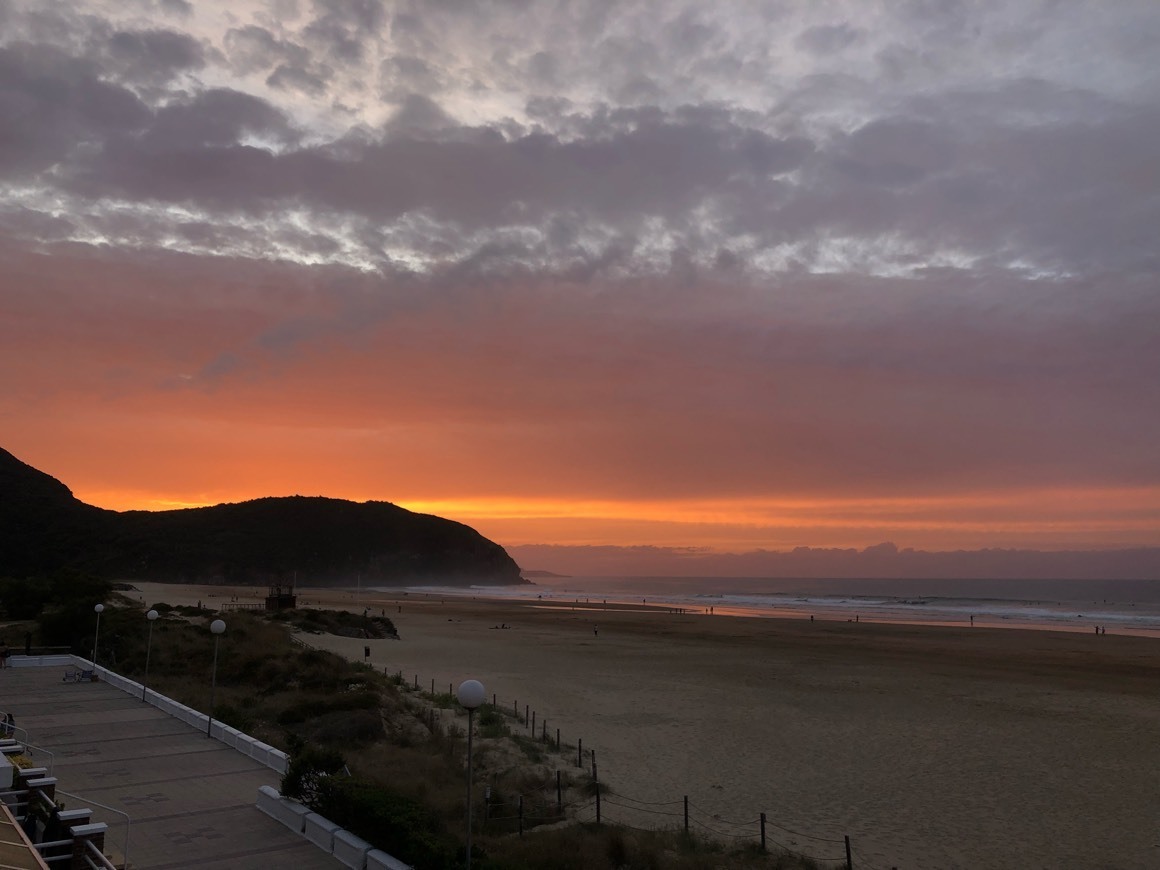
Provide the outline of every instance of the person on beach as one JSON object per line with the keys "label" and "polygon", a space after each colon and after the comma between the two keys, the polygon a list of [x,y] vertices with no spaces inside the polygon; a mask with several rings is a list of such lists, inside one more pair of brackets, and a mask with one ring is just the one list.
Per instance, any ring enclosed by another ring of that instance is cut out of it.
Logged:
{"label": "person on beach", "polygon": [[598,626],[594,626],[594,636],[598,636]]}
{"label": "person on beach", "polygon": [[10,653],[9,648],[5,642],[0,648],[0,668],[8,668],[8,660]]}

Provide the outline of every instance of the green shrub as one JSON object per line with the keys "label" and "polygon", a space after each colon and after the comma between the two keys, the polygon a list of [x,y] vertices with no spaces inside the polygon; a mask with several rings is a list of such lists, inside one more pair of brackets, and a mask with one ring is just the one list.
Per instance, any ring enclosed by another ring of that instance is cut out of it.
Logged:
{"label": "green shrub", "polygon": [[320,782],[346,768],[344,756],[336,750],[307,745],[299,739],[293,737],[288,741],[290,748],[290,760],[286,771],[281,782],[281,793],[314,808],[319,791]]}
{"label": "green shrub", "polygon": [[376,693],[365,691],[331,696],[312,698],[294,703],[284,709],[277,717],[277,722],[282,725],[295,724],[330,713],[341,711],[377,709],[381,700]]}
{"label": "green shrub", "polygon": [[346,829],[399,859],[416,867],[438,870],[457,868],[461,863],[458,842],[447,833],[438,817],[422,804],[383,787],[354,779],[328,778],[320,783],[313,809],[326,818],[340,820]]}
{"label": "green shrub", "polygon": [[228,704],[217,704],[213,712],[214,719],[225,725],[246,733],[252,729],[253,720],[238,708]]}

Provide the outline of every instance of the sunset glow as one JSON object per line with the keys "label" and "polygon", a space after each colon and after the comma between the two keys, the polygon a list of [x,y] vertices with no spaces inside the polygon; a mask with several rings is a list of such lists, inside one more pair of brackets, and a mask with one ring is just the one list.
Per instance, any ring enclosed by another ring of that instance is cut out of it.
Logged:
{"label": "sunset glow", "polygon": [[0,446],[68,484],[83,501],[118,510],[161,510],[291,494],[388,501],[465,522],[503,545],[648,546],[733,552],[800,547],[1032,548],[1065,549],[1160,546],[1160,263],[1160,130],[1157,4],[996,4],[792,3],[760,11],[750,4],[620,3],[446,5],[403,2],[16,2],[0,14],[0,233]]}

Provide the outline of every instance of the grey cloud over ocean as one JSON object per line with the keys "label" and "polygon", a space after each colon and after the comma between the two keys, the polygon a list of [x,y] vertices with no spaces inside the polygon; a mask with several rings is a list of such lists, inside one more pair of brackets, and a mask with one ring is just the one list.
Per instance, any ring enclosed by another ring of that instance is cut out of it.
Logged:
{"label": "grey cloud over ocean", "polygon": [[[864,488],[1065,484],[1156,485],[1160,357],[1160,170],[1160,7],[1152,2],[812,2],[746,3],[307,0],[220,3],[0,1],[0,261],[29,281],[0,286],[0,297],[29,324],[53,335],[75,274],[135,276],[108,300],[87,341],[123,317],[131,327],[166,295],[194,339],[179,379],[141,337],[141,384],[218,391],[231,382],[274,377],[293,358],[325,366],[334,342],[376,349],[375,372],[405,361],[383,342],[415,351],[407,330],[440,337],[441,363],[415,362],[425,386],[477,420],[488,396],[513,424],[543,425],[544,415],[596,429],[585,467],[634,460],[635,489],[803,490],[851,479]],[[358,374],[400,414],[433,414],[394,383]],[[222,328],[245,286],[245,328]],[[45,371],[35,389],[51,393],[62,374]]]}

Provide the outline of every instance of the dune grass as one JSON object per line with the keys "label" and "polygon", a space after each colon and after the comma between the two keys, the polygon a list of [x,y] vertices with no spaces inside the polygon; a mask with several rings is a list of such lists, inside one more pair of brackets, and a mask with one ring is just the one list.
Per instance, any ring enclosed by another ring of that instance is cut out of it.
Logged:
{"label": "dune grass", "polygon": [[[214,717],[291,753],[294,763],[283,787],[356,834],[415,866],[436,869],[462,866],[465,807],[465,721],[452,694],[420,691],[397,674],[389,675],[327,652],[299,647],[291,641],[288,627],[347,634],[369,624],[362,615],[304,610],[271,618],[260,611],[232,611],[219,650]],[[756,846],[729,847],[677,831],[640,831],[613,824],[569,822],[566,806],[590,804],[596,788],[589,775],[573,769],[573,746],[559,749],[520,732],[517,714],[485,705],[476,718],[475,781],[477,785],[473,865],[484,870],[530,868],[591,870],[772,868],[806,870],[817,865],[797,855],[763,853]],[[214,644],[207,626],[216,614],[194,608],[159,605],[151,647],[149,687],[202,711],[208,709]],[[138,603],[114,597],[102,617],[100,662],[136,679],[143,677],[148,624]],[[555,770],[560,769],[562,813],[557,802]],[[386,633],[394,628],[379,617],[373,630]],[[76,652],[87,654],[83,636]]]}

